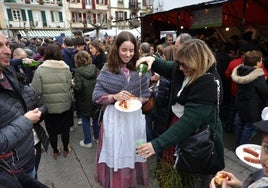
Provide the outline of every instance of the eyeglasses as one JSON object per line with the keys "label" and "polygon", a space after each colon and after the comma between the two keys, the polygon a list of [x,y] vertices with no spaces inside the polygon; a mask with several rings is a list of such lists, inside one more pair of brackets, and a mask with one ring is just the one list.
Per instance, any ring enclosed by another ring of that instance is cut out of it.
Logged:
{"label": "eyeglasses", "polygon": [[186,64],[179,62],[181,61],[175,60],[178,66],[184,68],[182,69],[188,70],[189,68]]}

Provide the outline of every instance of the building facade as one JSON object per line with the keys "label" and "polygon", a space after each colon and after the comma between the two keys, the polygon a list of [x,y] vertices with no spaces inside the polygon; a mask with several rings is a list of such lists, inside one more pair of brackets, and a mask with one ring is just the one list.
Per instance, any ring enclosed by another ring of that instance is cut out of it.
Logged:
{"label": "building facade", "polygon": [[139,17],[145,14],[152,12],[152,0],[4,0],[0,8],[0,16],[5,19],[0,19],[0,30],[10,37],[17,38],[34,38],[47,36],[52,37],[58,37],[62,31],[68,36],[71,36],[73,31],[79,30],[85,32],[101,29],[110,29],[114,28],[123,29],[129,29],[139,27]]}

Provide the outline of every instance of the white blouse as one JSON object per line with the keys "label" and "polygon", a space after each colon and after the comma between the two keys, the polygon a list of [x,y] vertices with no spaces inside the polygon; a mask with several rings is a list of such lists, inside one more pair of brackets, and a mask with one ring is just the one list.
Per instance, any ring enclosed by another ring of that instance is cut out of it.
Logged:
{"label": "white blouse", "polygon": [[[172,107],[172,112],[179,118],[183,115],[184,111],[184,106],[179,104],[180,103],[175,103]],[[181,88],[177,95],[177,97],[179,97],[182,91],[186,85],[189,81],[189,78],[187,77],[186,76],[184,80]]]}

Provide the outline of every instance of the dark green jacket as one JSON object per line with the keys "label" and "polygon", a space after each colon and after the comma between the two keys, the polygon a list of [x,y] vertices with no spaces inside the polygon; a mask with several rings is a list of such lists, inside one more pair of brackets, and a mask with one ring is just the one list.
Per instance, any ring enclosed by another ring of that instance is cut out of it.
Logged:
{"label": "dark green jacket", "polygon": [[96,112],[97,106],[94,105],[92,101],[92,94],[96,83],[96,79],[99,71],[94,64],[88,64],[90,65],[80,67],[76,69],[74,76],[74,81],[75,83],[74,88],[77,92],[77,98],[79,109],[81,112],[81,114],[87,117],[93,117],[94,113]]}
{"label": "dark green jacket", "polygon": [[[207,74],[205,74],[189,85],[184,88],[179,97],[176,96],[181,87],[184,77],[182,73],[178,68],[176,63],[168,62],[162,60],[157,57],[151,69],[163,76],[171,79],[172,81],[171,89],[170,104],[178,103],[184,106],[184,113],[180,119],[174,123],[171,127],[158,138],[154,139],[152,143],[154,150],[158,153],[164,149],[175,145],[179,143],[189,136],[197,129],[203,127],[207,125],[215,125],[215,122],[217,122],[217,127],[216,134],[217,132],[216,146],[221,158],[219,159],[219,163],[221,163],[224,168],[224,156],[223,135],[223,131],[220,118],[217,114],[216,106],[217,98],[217,84],[215,83],[215,79],[220,80],[214,64],[210,69]],[[221,94],[222,97],[222,91]]]}

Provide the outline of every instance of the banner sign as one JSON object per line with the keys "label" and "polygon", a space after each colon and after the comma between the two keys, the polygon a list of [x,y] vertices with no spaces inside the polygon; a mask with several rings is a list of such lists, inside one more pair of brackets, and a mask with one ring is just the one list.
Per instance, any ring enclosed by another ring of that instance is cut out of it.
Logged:
{"label": "banner sign", "polygon": [[196,29],[208,27],[217,27],[222,26],[222,7],[220,6],[221,7],[217,7],[202,9],[203,10],[192,11],[193,20],[192,22],[191,29]]}

